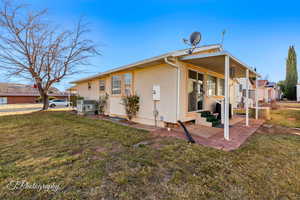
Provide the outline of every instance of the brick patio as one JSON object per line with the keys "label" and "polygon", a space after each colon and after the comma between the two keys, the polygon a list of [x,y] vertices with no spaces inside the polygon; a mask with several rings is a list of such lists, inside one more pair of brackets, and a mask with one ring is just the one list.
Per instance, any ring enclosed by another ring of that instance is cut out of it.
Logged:
{"label": "brick patio", "polygon": [[[236,123],[232,123],[230,130],[230,140],[228,141],[224,139],[223,128],[218,128],[208,127],[197,125],[193,125],[187,126],[187,128],[196,142],[198,144],[226,151],[234,150],[240,147],[247,139],[249,137],[265,122],[262,120],[249,119],[250,126],[248,127],[245,126],[245,121],[237,120],[236,119]],[[161,129],[151,132],[155,135],[159,135],[165,137],[174,137],[182,139],[186,139],[184,132],[182,129],[177,128],[170,131],[165,130],[167,129]]]}
{"label": "brick patio", "polygon": [[[187,128],[196,142],[198,144],[226,151],[231,151],[236,149],[240,147],[247,139],[249,137],[264,123],[264,120],[249,119],[249,127],[245,127],[245,119],[241,118],[234,117],[230,122],[230,140],[228,141],[224,139],[223,128],[219,128],[209,127],[198,125],[188,125]],[[155,137],[173,137],[181,139],[187,140],[184,132],[182,128],[174,128],[169,131],[165,128],[160,128],[152,126],[135,123],[129,124],[123,121],[118,121],[112,120],[106,117],[96,116],[88,116],[91,118],[96,119],[100,119],[110,121],[122,125],[129,126],[134,128],[146,130],[150,132]]]}

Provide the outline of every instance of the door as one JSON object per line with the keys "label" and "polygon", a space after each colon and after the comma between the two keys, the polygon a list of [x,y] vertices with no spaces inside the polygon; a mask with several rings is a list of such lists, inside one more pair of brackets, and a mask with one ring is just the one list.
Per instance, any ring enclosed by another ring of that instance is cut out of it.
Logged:
{"label": "door", "polygon": [[199,111],[203,110],[204,100],[204,78],[203,74],[197,72],[189,69],[188,74],[188,112]]}

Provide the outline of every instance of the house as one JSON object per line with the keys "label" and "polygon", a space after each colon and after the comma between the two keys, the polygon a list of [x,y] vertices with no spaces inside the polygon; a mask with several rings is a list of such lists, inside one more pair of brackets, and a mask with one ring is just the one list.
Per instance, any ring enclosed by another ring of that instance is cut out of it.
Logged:
{"label": "house", "polygon": [[297,102],[300,102],[300,84],[299,82],[296,86],[296,94]]}
{"label": "house", "polygon": [[236,89],[234,90],[236,91],[235,95],[236,107],[240,108],[244,108],[245,104],[246,93],[247,87],[247,83],[249,87],[249,89],[248,87],[249,93],[249,100],[248,100],[250,108],[255,106],[255,89],[256,87],[255,82],[253,79],[241,78],[237,78],[237,82],[235,84]]}
{"label": "house", "polygon": [[[18,104],[33,103],[37,103],[38,99],[40,96],[38,89],[31,85],[12,83],[0,83],[0,104]],[[57,99],[65,99],[69,96],[65,93],[60,92],[59,90],[55,88],[51,88],[49,94],[49,96],[53,97]]]}
{"label": "house", "polygon": [[[191,55],[187,49],[171,52],[117,68],[72,82],[75,86],[79,95],[86,99],[97,100],[100,95],[108,94],[109,96],[106,114],[112,116],[125,117],[125,112],[124,107],[121,103],[122,96],[134,93],[140,97],[140,109],[138,115],[133,120],[140,123],[153,125],[157,124],[162,127],[177,123],[178,120],[185,122],[194,120],[197,123],[210,126],[211,124],[201,119],[200,111],[215,111],[217,102],[224,102],[224,133],[225,138],[229,139],[229,103],[236,107],[235,98],[236,89],[234,85],[237,81],[237,78],[255,78],[259,76],[254,70],[223,49],[220,44],[197,47]],[[158,112],[158,117],[154,118],[154,107]],[[158,94],[159,99],[156,95],[154,100],[153,90]]]}
{"label": "house", "polygon": [[76,88],[76,86],[72,86],[72,87],[66,89],[67,92],[71,95],[75,95],[76,96],[78,92]]}
{"label": "house", "polygon": [[280,90],[276,83],[272,82],[270,82],[267,80],[258,80],[258,100],[261,102],[269,102],[280,99],[281,93],[280,95]]}

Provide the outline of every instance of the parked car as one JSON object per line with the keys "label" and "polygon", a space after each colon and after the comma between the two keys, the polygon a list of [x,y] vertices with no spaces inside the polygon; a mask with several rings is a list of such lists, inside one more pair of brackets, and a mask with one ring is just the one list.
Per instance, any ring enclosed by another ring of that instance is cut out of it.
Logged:
{"label": "parked car", "polygon": [[69,102],[65,100],[57,99],[53,100],[50,100],[49,103],[49,107],[53,108],[57,106],[66,106],[66,108],[69,104]]}

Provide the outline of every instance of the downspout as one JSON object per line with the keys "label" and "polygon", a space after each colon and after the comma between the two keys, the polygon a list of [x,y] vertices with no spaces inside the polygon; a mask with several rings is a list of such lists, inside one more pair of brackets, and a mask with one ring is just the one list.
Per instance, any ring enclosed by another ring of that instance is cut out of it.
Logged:
{"label": "downspout", "polygon": [[180,100],[180,69],[178,65],[169,61],[167,57],[165,57],[164,60],[166,63],[175,68],[176,68],[177,72],[177,96],[176,105],[177,103],[176,110],[176,122],[181,119],[178,118],[180,118],[179,116],[180,106],[179,104]]}

